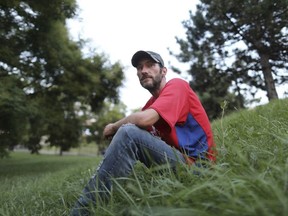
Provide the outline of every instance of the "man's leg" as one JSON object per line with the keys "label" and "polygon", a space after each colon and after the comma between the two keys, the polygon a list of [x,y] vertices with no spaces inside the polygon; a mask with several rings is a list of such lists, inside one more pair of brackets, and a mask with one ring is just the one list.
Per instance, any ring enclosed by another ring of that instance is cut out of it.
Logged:
{"label": "man's leg", "polygon": [[131,172],[136,162],[139,161],[143,163],[149,168],[152,164],[164,164],[168,162],[173,168],[178,162],[185,162],[185,159],[181,153],[168,145],[165,142],[158,138],[132,124],[126,124],[119,128],[119,129],[113,138],[104,156],[103,160],[99,166],[94,176],[90,180],[84,189],[83,194],[78,200],[72,212],[77,216],[77,208],[89,206],[89,203],[96,204],[96,193],[101,200],[106,199],[110,189],[111,189],[111,177],[115,178],[128,176]]}

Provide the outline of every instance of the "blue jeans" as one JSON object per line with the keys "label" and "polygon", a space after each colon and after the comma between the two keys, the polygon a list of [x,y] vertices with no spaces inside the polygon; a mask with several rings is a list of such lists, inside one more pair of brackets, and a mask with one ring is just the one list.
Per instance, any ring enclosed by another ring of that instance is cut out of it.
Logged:
{"label": "blue jeans", "polygon": [[139,161],[149,167],[153,165],[160,165],[169,163],[172,168],[176,166],[177,163],[185,163],[185,158],[180,152],[167,144],[159,138],[152,135],[148,132],[132,124],[125,124],[119,128],[117,132],[114,136],[104,156],[103,160],[100,164],[95,174],[84,188],[82,195],[77,201],[70,215],[90,215],[86,207],[90,204],[95,204],[99,201],[104,201],[109,198],[109,193],[112,185],[111,178],[124,177],[128,176],[131,172],[136,162]]}

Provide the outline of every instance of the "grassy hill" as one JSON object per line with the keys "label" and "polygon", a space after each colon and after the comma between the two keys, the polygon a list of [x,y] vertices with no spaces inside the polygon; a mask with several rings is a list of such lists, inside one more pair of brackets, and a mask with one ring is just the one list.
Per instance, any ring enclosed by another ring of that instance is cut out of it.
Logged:
{"label": "grassy hill", "polygon": [[[118,180],[115,185],[111,202],[106,206],[97,206],[93,211],[98,215],[174,215],[180,216],[196,215],[288,215],[288,99],[274,101],[268,104],[249,110],[238,111],[233,114],[213,122],[213,129],[218,152],[217,163],[209,168],[181,167],[176,175],[170,172],[160,175],[138,164],[133,175],[125,179]],[[42,155],[36,156],[20,153],[13,153],[10,158],[0,160],[0,215],[69,215],[69,209],[94,171],[101,158],[67,156],[63,157]]]}

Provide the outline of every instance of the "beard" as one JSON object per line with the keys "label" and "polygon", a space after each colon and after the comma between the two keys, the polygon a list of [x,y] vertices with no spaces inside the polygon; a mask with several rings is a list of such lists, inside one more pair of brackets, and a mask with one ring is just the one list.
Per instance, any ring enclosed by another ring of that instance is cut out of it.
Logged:
{"label": "beard", "polygon": [[[154,92],[158,90],[159,89],[163,78],[162,73],[162,68],[159,73],[154,77],[150,76],[145,76],[141,78],[140,82],[143,88],[147,89],[150,92]],[[151,79],[147,82],[144,81],[147,81],[144,79]]]}

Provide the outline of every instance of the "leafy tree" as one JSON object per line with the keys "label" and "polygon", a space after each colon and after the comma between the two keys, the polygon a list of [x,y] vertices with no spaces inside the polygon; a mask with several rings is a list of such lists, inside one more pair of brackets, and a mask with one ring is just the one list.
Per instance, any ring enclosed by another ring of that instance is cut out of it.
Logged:
{"label": "leafy tree", "polygon": [[[180,45],[181,53],[175,56],[182,62],[191,62],[191,67],[189,71],[193,77],[192,86],[197,88],[205,94],[205,90],[209,88],[210,100],[216,95],[221,96],[221,85],[223,89],[228,94],[227,88],[235,93],[237,104],[241,105],[244,96],[250,94],[254,97],[258,89],[266,90],[269,101],[278,97],[275,85],[287,82],[288,78],[287,71],[288,31],[287,26],[288,8],[288,4],[287,0],[272,1],[273,0],[237,0],[233,1],[221,0],[210,1],[206,0],[201,0],[194,15],[190,10],[190,20],[183,21],[183,25],[186,30],[187,40],[176,38],[178,44]],[[210,80],[204,84],[203,80]],[[214,87],[215,94],[211,94]],[[213,84],[214,86],[207,86]]]}
{"label": "leafy tree", "polygon": [[27,138],[28,129],[27,127],[28,119],[27,115],[29,112],[29,106],[25,100],[25,95],[23,91],[19,90],[19,84],[21,87],[21,82],[11,75],[10,77],[6,77],[1,79],[0,92],[0,138],[1,136],[0,143],[0,157],[3,157],[7,155],[6,149],[13,149],[14,145],[20,143]]}
{"label": "leafy tree", "polygon": [[122,103],[117,104],[113,104],[108,102],[106,102],[103,107],[101,111],[96,114],[90,113],[88,120],[86,125],[87,127],[87,133],[88,131],[87,140],[89,142],[94,141],[97,143],[99,151],[104,151],[108,144],[107,140],[103,138],[103,131],[105,126],[110,123],[115,122],[119,120],[125,116],[126,110],[126,106]]}
{"label": "leafy tree", "polygon": [[[44,135],[48,136],[48,142],[52,145],[60,146],[61,150],[66,150],[78,144],[84,120],[75,112],[75,104],[79,102],[86,105],[81,108],[91,107],[93,112],[101,110],[105,99],[117,104],[119,95],[118,89],[123,78],[122,66],[118,63],[111,65],[105,56],[91,53],[89,57],[84,58],[81,50],[85,44],[83,41],[75,42],[70,39],[65,23],[67,19],[72,18],[76,15],[77,7],[75,0],[56,0],[52,2],[38,1],[31,1],[5,0],[0,2],[0,39],[1,43],[0,52],[0,78],[3,85],[3,95],[0,99],[0,116],[11,116],[7,118],[1,118],[0,142],[4,149],[8,146],[7,142],[2,142],[7,134],[11,134],[20,116],[26,120],[21,122],[28,132],[19,130],[19,138],[10,141],[11,148],[18,144],[24,144],[35,154],[41,148],[39,142]],[[18,84],[13,86],[13,91],[18,93],[16,97],[7,98],[12,89],[11,83],[12,81]],[[12,110],[4,108],[11,104],[15,104],[23,109]],[[14,123],[8,128],[8,120]]]}

